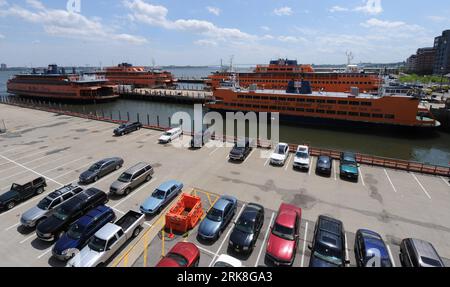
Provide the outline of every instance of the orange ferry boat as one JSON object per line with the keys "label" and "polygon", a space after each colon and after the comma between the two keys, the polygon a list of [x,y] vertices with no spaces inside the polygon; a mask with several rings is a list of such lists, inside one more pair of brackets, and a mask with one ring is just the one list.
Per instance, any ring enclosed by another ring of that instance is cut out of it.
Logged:
{"label": "orange ferry boat", "polygon": [[167,88],[172,86],[175,84],[176,80],[170,72],[154,70],[150,71],[146,70],[145,67],[134,66],[130,64],[126,63],[122,63],[115,67],[108,67],[103,71],[97,72],[97,75],[101,75],[106,77],[111,84],[124,85],[132,85],[136,88]]}
{"label": "orange ferry boat", "polygon": [[[280,59],[279,60],[271,61],[269,65],[259,65],[255,68],[254,72],[237,74],[237,79],[241,87],[248,87],[253,84],[256,84],[258,88],[265,89],[285,90],[291,80],[297,81],[304,80],[310,82],[314,91],[337,92],[350,92],[351,87],[358,87],[361,91],[370,92],[374,92],[378,91],[381,80],[377,74],[368,74],[359,72],[354,70],[345,72],[316,72],[311,65],[299,65],[296,60]],[[206,85],[213,89],[220,87],[221,83],[230,80],[232,73],[228,72],[216,72],[209,76]]]}
{"label": "orange ferry boat", "polygon": [[116,91],[116,86],[108,84],[106,79],[94,76],[80,75],[75,73],[75,69],[71,74],[67,74],[64,68],[58,69],[58,65],[49,65],[47,69],[42,73],[37,73],[35,69],[30,74],[19,74],[7,81],[7,92],[13,94],[26,97],[38,98],[55,100],[80,101],[103,101],[115,99],[119,97]]}
{"label": "orange ferry boat", "polygon": [[286,91],[278,90],[258,90],[255,84],[248,89],[241,89],[234,86],[218,88],[213,93],[216,101],[208,104],[209,109],[222,111],[263,112],[280,112],[280,120],[329,125],[354,124],[365,126],[370,125],[434,128],[440,126],[439,122],[435,120],[432,114],[426,107],[421,105],[418,98],[404,95],[387,95],[379,96],[371,94],[360,94],[358,89],[354,88],[352,93],[326,92],[313,92],[308,81],[296,82],[291,81]]}

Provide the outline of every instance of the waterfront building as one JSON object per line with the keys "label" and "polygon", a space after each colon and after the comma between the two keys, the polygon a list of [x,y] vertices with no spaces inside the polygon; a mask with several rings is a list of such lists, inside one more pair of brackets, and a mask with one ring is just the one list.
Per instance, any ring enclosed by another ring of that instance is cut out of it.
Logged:
{"label": "waterfront building", "polygon": [[434,47],[429,47],[425,48],[421,48],[417,50],[416,54],[411,56],[407,61],[407,70],[410,72],[423,75],[428,75],[433,73],[435,58],[436,51]]}
{"label": "waterfront building", "polygon": [[7,65],[3,63],[0,65],[0,70],[3,71],[7,70]]}
{"label": "waterfront building", "polygon": [[444,30],[441,36],[435,38],[434,47],[436,54],[434,64],[433,73],[437,75],[444,75],[450,73],[450,30]]}

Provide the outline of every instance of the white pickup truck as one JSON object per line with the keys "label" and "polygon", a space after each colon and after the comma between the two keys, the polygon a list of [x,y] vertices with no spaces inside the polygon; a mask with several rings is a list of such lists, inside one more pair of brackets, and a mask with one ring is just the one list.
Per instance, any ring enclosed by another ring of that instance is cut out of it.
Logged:
{"label": "white pickup truck", "polygon": [[130,211],[126,214],[114,224],[109,223],[99,230],[90,240],[87,246],[82,249],[78,254],[67,263],[67,267],[94,267],[105,266],[106,262],[130,239],[138,236],[142,230],[145,219],[145,215],[134,211]]}

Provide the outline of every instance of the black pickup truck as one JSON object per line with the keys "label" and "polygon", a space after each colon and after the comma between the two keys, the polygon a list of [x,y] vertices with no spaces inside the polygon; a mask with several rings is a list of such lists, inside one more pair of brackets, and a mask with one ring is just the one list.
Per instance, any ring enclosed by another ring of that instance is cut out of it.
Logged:
{"label": "black pickup truck", "polygon": [[114,135],[118,136],[122,136],[129,133],[136,131],[142,128],[143,127],[142,123],[138,122],[133,122],[135,123],[128,123],[120,125],[119,127],[114,130]]}
{"label": "black pickup truck", "polygon": [[1,195],[0,196],[0,211],[5,209],[9,210],[15,207],[16,205],[44,192],[46,186],[47,186],[45,178],[40,177],[32,181],[23,185],[17,184],[16,183],[12,184],[11,189],[7,192]]}

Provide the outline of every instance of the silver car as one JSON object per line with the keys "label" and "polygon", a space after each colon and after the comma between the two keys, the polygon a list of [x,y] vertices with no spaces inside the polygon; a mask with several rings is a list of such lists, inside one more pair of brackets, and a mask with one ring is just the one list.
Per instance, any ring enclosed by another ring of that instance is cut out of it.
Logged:
{"label": "silver car", "polygon": [[135,188],[142,184],[142,183],[150,181],[154,173],[154,171],[150,164],[145,163],[141,162],[125,171],[110,187],[110,193],[118,195],[127,195]]}
{"label": "silver car", "polygon": [[52,211],[61,204],[76,195],[83,191],[83,188],[75,185],[69,185],[61,188],[51,193],[46,197],[38,203],[38,205],[30,209],[21,216],[21,224],[25,227],[29,228],[33,228],[37,226],[39,222],[44,220],[51,215]]}

